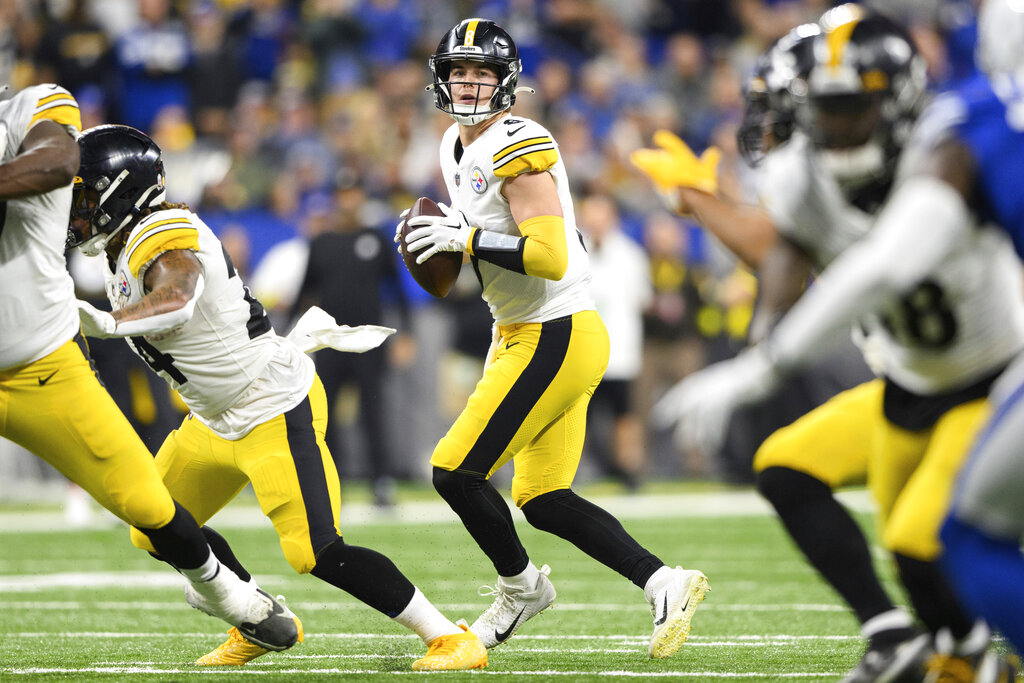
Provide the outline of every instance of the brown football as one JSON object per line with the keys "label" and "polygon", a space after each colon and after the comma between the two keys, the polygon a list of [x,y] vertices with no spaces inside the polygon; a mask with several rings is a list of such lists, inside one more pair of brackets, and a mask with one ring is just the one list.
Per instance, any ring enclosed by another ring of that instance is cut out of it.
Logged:
{"label": "brown football", "polygon": [[438,252],[421,264],[416,264],[416,257],[423,252],[410,253],[406,247],[406,235],[414,229],[407,224],[409,220],[421,215],[434,216],[443,216],[444,214],[435,202],[425,197],[420,197],[413,205],[403,221],[400,232],[401,236],[400,249],[405,265],[415,281],[426,291],[435,297],[442,298],[446,296],[458,277],[463,261],[463,252]]}

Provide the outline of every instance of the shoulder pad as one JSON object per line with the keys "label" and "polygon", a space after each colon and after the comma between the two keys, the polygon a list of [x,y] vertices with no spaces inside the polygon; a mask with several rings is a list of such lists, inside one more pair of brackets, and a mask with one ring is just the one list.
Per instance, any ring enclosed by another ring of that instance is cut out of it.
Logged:
{"label": "shoulder pad", "polygon": [[492,158],[494,173],[497,177],[513,177],[522,173],[547,170],[558,161],[558,153],[554,141],[547,129],[533,120],[514,117],[504,117],[496,126],[499,130],[494,133],[500,140],[494,144],[498,148]]}

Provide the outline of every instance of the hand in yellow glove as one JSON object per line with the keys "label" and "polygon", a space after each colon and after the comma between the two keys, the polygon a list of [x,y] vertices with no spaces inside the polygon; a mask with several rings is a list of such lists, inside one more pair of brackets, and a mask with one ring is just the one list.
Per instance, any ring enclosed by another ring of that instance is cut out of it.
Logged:
{"label": "hand in yellow glove", "polygon": [[659,130],[654,135],[654,142],[660,149],[638,149],[631,153],[630,158],[633,164],[646,174],[662,191],[674,188],[683,187],[693,188],[711,194],[717,192],[717,166],[720,159],[720,149],[711,146],[698,158],[683,140],[668,130]]}

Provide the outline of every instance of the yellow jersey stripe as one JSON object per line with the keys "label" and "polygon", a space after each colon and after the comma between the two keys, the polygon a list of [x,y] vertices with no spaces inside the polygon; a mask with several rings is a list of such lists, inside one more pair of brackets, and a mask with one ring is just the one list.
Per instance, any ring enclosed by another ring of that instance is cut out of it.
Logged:
{"label": "yellow jersey stripe", "polygon": [[504,158],[520,149],[537,144],[553,144],[552,139],[548,136],[537,136],[539,137],[530,138],[514,143],[504,148],[494,155],[492,159],[493,164],[498,165]]}
{"label": "yellow jersey stripe", "polygon": [[191,223],[189,219],[183,216],[156,221],[142,228],[132,241],[125,247],[125,252],[130,252],[138,242],[144,239],[146,234],[154,230],[163,226],[175,223],[181,223],[187,226],[191,227]]}
{"label": "yellow jersey stripe", "polygon": [[468,24],[463,45],[466,46],[474,46],[475,34],[479,21],[478,19],[471,19]]}
{"label": "yellow jersey stripe", "polygon": [[505,178],[514,177],[523,173],[545,171],[551,168],[558,160],[558,153],[554,147],[546,147],[542,149],[527,152],[508,160],[494,170],[494,175],[499,178]]}
{"label": "yellow jersey stripe", "polygon": [[36,107],[39,108],[46,104],[62,99],[66,99],[75,102],[71,94],[67,92],[58,92],[58,93],[41,98],[37,102]]}
{"label": "yellow jersey stripe", "polygon": [[129,254],[128,261],[128,268],[133,277],[137,277],[141,268],[164,252],[175,250],[184,250],[199,251],[198,232],[194,227],[182,228],[169,228],[150,234],[138,244],[133,253]]}
{"label": "yellow jersey stripe", "polygon": [[29,122],[28,127],[30,128],[37,122],[44,119],[51,120],[61,125],[74,127],[76,131],[81,131],[81,116],[77,105],[60,104],[48,108],[35,114]]}

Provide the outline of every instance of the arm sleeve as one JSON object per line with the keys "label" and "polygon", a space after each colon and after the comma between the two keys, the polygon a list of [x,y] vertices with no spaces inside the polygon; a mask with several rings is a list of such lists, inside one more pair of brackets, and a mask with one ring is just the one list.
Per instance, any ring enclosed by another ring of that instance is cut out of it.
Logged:
{"label": "arm sleeve", "polygon": [[973,228],[969,210],[960,194],[950,185],[934,177],[914,176],[901,185],[880,215],[869,236],[849,249],[831,264],[768,337],[770,355],[780,369],[788,370],[819,356],[859,316],[878,307],[889,297],[904,294],[939,265],[944,258],[961,244],[962,239]]}
{"label": "arm sleeve", "polygon": [[193,295],[184,307],[176,310],[130,321],[118,321],[113,336],[123,337],[140,336],[162,333],[184,324],[192,318],[196,303],[204,291],[205,283],[203,276],[199,275]]}
{"label": "arm sleeve", "polygon": [[480,229],[474,229],[468,250],[471,255],[512,271],[552,280],[561,280],[568,267],[568,251],[563,217],[557,216],[538,216],[526,220],[518,225],[523,237],[517,237]]}

